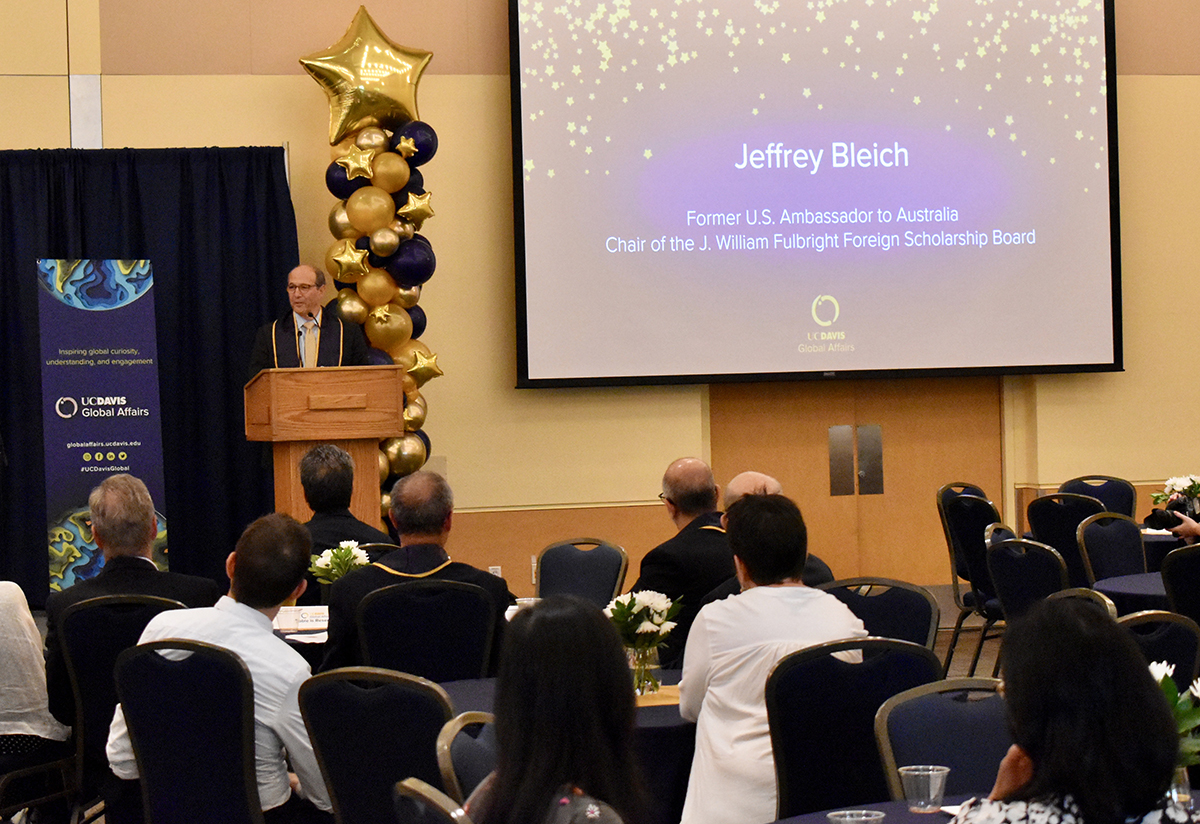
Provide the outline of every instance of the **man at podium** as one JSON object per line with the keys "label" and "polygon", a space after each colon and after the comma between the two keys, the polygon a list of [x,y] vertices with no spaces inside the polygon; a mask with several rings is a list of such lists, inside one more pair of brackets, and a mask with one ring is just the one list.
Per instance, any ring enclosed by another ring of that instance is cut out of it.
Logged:
{"label": "man at podium", "polygon": [[301,264],[289,272],[287,290],[291,311],[279,319],[261,327],[257,333],[250,361],[250,378],[263,369],[278,367],[285,368],[327,366],[358,366],[367,364],[367,345],[360,326],[342,321],[335,307],[322,306],[326,275],[311,265]]}

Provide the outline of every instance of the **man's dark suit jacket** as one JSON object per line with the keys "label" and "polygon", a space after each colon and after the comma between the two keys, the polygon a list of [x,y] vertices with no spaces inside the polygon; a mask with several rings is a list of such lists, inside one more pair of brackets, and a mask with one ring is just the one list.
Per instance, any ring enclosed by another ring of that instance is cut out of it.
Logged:
{"label": "man's dark suit jacket", "polygon": [[[322,309],[318,350],[318,366],[355,366],[367,364],[367,345],[360,326],[342,320],[337,313],[336,302],[332,301]],[[249,376],[253,377],[264,368],[296,368],[301,364],[297,332],[293,318],[293,313],[290,309],[284,316],[258,329],[251,355]]]}
{"label": "man's dark suit jacket", "polygon": [[328,638],[320,671],[362,664],[356,618],[359,603],[370,593],[378,589],[411,580],[442,580],[463,582],[480,586],[491,595],[498,615],[490,671],[494,674],[506,624],[503,613],[515,600],[504,579],[466,564],[450,561],[443,548],[435,544],[422,544],[403,547],[393,551],[370,566],[354,571],[334,583],[330,590]]}
{"label": "man's dark suit jacket", "polygon": [[214,605],[222,594],[221,589],[212,579],[157,570],[152,563],[142,558],[117,556],[107,559],[102,569],[95,577],[78,583],[60,592],[51,592],[46,601],[47,626],[46,649],[46,669],[50,711],[61,723],[73,724],[75,708],[62,646],[58,636],[61,616],[68,607],[87,599],[110,595],[151,595],[177,600],[190,607],[206,607]]}
{"label": "man's dark suit jacket", "polygon": [[[329,512],[317,513],[305,525],[312,539],[312,554],[319,554],[325,550],[336,547],[343,541],[351,540],[363,544],[381,543],[388,544],[394,543],[388,534],[354,517],[348,508]],[[306,573],[308,580],[308,587],[303,595],[297,601],[298,605],[321,604],[320,586],[311,573]]]}
{"label": "man's dark suit jacket", "polygon": [[665,668],[681,668],[687,635],[706,594],[734,574],[733,556],[724,530],[720,525],[721,512],[712,512],[698,516],[680,530],[677,535],[650,551],[641,561],[640,574],[631,591],[649,590],[662,593],[675,600],[684,599],[677,620],[677,625],[660,649],[660,661]]}

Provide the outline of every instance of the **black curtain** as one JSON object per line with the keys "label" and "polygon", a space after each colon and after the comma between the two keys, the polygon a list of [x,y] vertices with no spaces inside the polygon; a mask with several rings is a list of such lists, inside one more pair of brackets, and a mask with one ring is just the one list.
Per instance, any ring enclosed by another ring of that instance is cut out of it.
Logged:
{"label": "black curtain", "polygon": [[281,148],[234,148],[130,150],[37,150],[0,152],[0,429],[6,461],[0,458],[0,578],[18,582],[34,607],[43,604],[48,588],[36,263],[38,259],[148,259],[153,266],[163,437],[166,501],[155,503],[167,513],[171,570],[224,580],[224,560],[246,523],[273,509],[272,481],[260,445],[245,442],[242,391],[255,329],[283,308],[285,274],[298,263],[297,235]]}

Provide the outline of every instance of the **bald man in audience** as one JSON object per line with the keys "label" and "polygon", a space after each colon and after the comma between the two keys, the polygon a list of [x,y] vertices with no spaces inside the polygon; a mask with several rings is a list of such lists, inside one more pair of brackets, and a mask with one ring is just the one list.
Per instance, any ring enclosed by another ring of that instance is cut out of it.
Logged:
{"label": "bald man in audience", "polygon": [[660,661],[665,668],[681,667],[687,635],[706,594],[734,575],[733,556],[720,521],[722,515],[718,510],[718,490],[710,468],[701,459],[681,457],[668,467],[662,479],[662,499],[670,519],[678,530],[675,536],[651,550],[642,560],[639,577],[630,591],[651,590],[683,602],[676,627],[660,650]]}
{"label": "bald man in audience", "polygon": [[[737,475],[727,484],[724,495],[724,506],[726,511],[738,500],[747,495],[782,495],[782,484],[776,479],[758,471],[746,471]],[[812,587],[833,581],[834,577],[828,565],[812,553],[808,552],[802,574],[802,580],[805,585]],[[741,591],[741,586],[736,576],[732,576],[704,596],[702,605],[726,598]]]}

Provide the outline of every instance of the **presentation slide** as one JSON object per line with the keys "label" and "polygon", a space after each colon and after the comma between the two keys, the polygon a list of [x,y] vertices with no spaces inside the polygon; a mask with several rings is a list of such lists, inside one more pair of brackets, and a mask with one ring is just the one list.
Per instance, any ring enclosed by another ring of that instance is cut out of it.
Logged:
{"label": "presentation slide", "polygon": [[1110,55],[1104,2],[1004,0],[616,0],[516,1],[512,9],[518,216],[519,384],[670,381],[812,373],[1111,369],[1120,362],[1113,231],[1115,163],[1110,154]]}

